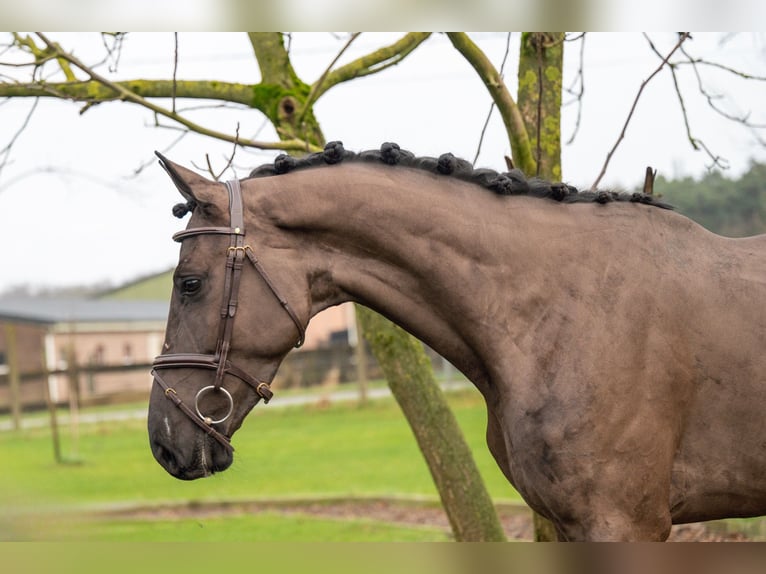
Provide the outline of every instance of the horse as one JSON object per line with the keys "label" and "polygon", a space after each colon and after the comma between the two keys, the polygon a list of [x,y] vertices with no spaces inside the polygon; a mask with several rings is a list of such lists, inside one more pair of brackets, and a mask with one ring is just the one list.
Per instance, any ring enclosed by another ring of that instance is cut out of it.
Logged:
{"label": "horse", "polygon": [[569,185],[525,178],[520,172],[477,169],[450,154],[422,159],[394,144],[354,154],[335,141],[320,152],[298,159],[283,155],[240,180],[216,183],[159,155],[160,162],[186,201],[173,208],[179,218],[191,211],[188,227],[174,236],[181,244],[162,355],[156,359],[148,416],[149,440],[154,457],[171,475],[187,481],[225,470],[233,460],[230,438],[256,403],[272,398],[270,384],[284,356],[300,342],[311,316],[347,300],[369,307],[407,330],[456,366],[481,392],[487,407],[486,443],[503,474],[533,510],[553,522],[560,541],[666,540],[672,524],[766,514],[766,272],[766,235],[734,239],[711,233],[649,194],[580,191]]}

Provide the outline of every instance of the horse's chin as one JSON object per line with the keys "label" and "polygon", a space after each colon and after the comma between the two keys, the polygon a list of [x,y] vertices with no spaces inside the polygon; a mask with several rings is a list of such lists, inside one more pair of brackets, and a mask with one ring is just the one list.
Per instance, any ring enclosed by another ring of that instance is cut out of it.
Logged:
{"label": "horse's chin", "polygon": [[185,480],[194,480],[207,477],[227,469],[233,463],[233,457],[231,453],[220,447],[215,441],[211,440],[205,435],[200,435],[193,444],[193,448],[185,452],[167,447],[161,440],[151,439],[151,450],[156,460],[169,474],[178,479]]}

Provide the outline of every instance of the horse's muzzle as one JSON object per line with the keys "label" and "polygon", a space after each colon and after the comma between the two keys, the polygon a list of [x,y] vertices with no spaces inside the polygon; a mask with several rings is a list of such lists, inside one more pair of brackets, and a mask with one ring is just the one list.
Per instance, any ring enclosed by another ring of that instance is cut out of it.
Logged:
{"label": "horse's muzzle", "polygon": [[227,469],[233,463],[233,455],[231,451],[221,448],[219,444],[207,436],[195,430],[195,434],[198,438],[187,443],[189,447],[178,447],[159,437],[150,435],[150,446],[154,457],[157,461],[170,475],[182,480],[193,480],[209,476]]}

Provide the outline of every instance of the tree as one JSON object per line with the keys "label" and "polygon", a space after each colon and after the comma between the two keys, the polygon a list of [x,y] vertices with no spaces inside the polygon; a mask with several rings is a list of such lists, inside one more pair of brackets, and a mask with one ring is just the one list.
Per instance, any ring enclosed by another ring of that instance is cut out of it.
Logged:
{"label": "tree", "polygon": [[[42,34],[35,36],[13,35],[7,50],[21,56],[14,66],[29,68],[28,80],[0,82],[0,97],[59,97],[84,103],[83,112],[96,105],[111,101],[125,101],[146,107],[154,113],[158,123],[164,122],[232,143],[235,148],[277,149],[297,153],[321,148],[324,138],[313,108],[317,101],[331,89],[346,82],[379,72],[400,63],[429,38],[427,33],[408,33],[390,45],[337,67],[338,60],[360,35],[352,33],[318,80],[309,86],[293,70],[287,36],[280,34],[252,33],[248,37],[261,72],[261,81],[252,84],[203,81],[181,81],[175,77],[159,81],[137,80],[113,82]],[[531,33],[522,35],[519,59],[519,92],[514,100],[503,80],[502,68],[498,71],[467,34],[449,33],[449,40],[473,68],[488,90],[501,117],[508,139],[514,165],[528,174],[561,180],[561,103],[564,42],[573,39],[556,33]],[[761,81],[765,78],[749,75],[730,67],[696,58],[685,48],[691,36],[680,32],[672,49],[664,54],[646,34],[647,46],[661,59],[657,69],[642,82],[622,129],[592,187],[597,185],[607,169],[613,154],[625,137],[627,127],[645,87],[662,71],[668,71],[673,80],[688,139],[691,145],[705,153],[714,165],[721,166],[725,161],[699,138],[693,136],[684,91],[678,79],[681,68],[691,69],[697,78],[699,91],[716,112],[757,132],[764,127],[750,121],[748,114],[732,114],[718,106],[716,95],[705,86],[702,69],[714,69],[730,75]],[[261,111],[276,128],[280,141],[266,142],[210,129],[192,120],[176,108],[176,100],[210,99]],[[392,342],[403,335],[387,325],[367,335],[391,377],[405,372],[405,362],[389,358]],[[124,35],[104,35],[108,59],[118,54]],[[418,425],[405,399],[399,401],[411,425]],[[581,66],[579,92],[575,91],[575,102],[581,102],[584,86]],[[408,387],[409,392],[424,390],[429,383],[424,382]],[[61,79],[53,82],[47,78],[53,68]],[[408,372],[424,361],[417,359],[409,362]],[[172,105],[161,106],[156,98],[168,98]],[[7,157],[14,142],[13,137],[2,153]],[[427,381],[430,377],[424,370],[415,380]],[[399,400],[399,385],[390,381],[392,389]],[[360,315],[362,323],[371,321],[363,311]],[[221,173],[209,166],[210,173],[218,177]],[[574,38],[584,44],[584,34]]]}

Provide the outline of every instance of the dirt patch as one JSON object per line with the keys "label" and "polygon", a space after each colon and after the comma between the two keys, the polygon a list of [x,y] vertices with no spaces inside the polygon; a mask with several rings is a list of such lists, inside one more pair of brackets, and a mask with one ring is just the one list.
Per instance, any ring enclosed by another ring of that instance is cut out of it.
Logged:
{"label": "dirt patch", "polygon": [[[196,502],[180,505],[141,507],[106,511],[98,514],[112,518],[127,518],[145,520],[159,520],[230,515],[253,514],[263,512],[275,512],[287,515],[300,515],[342,520],[369,520],[404,526],[428,527],[442,529],[447,533],[451,532],[448,519],[443,509],[435,503],[394,499],[332,499],[328,500],[318,500],[207,502]],[[725,531],[711,523],[696,523],[673,526],[668,542],[743,542],[753,540],[744,533]],[[531,511],[523,505],[498,505],[497,512],[509,540],[529,541],[533,539],[533,527]]]}

